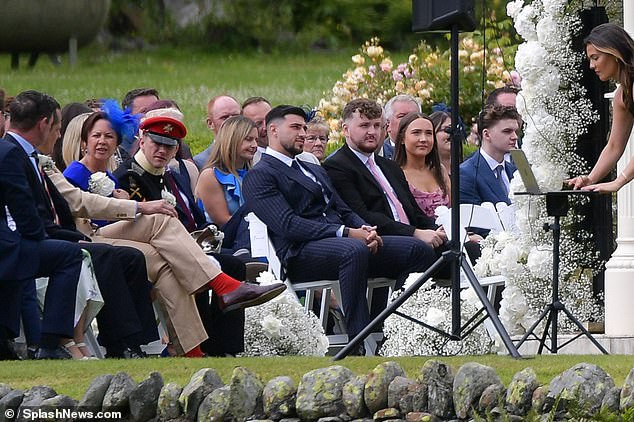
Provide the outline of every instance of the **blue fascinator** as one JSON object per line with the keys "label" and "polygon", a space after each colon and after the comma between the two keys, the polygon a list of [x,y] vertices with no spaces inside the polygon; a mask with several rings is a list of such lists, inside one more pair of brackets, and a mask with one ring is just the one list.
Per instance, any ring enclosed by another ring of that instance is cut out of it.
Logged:
{"label": "blue fascinator", "polygon": [[120,142],[125,144],[132,143],[139,130],[139,125],[141,114],[132,114],[130,108],[122,109],[116,100],[112,99],[105,99],[101,108],[102,111],[108,115],[108,118],[113,128],[117,134]]}

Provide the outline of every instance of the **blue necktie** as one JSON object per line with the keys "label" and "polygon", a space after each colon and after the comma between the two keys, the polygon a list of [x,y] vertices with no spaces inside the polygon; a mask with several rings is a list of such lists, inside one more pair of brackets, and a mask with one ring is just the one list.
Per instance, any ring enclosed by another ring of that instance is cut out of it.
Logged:
{"label": "blue necktie", "polygon": [[500,165],[497,166],[495,170],[496,176],[506,196],[508,196],[509,192],[507,187],[502,177],[502,174],[504,170],[504,166],[500,164]]}

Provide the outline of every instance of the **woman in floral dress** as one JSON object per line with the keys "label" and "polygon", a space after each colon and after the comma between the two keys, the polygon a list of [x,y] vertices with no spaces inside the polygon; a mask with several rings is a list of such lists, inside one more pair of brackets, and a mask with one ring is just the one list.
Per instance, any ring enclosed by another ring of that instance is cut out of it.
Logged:
{"label": "woman in floral dress", "polygon": [[395,160],[403,169],[411,191],[418,205],[425,215],[433,218],[435,209],[440,205],[449,206],[450,202],[450,188],[449,177],[446,169],[440,162],[433,124],[429,117],[420,113],[410,113],[401,120],[395,143]]}

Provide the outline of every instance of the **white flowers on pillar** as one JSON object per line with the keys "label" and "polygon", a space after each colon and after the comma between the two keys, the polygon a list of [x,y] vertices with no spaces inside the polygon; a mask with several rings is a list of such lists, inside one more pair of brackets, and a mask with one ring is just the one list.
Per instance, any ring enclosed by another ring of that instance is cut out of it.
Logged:
{"label": "white flowers on pillar", "polygon": [[[597,118],[585,96],[585,90],[579,84],[580,77],[579,64],[582,57],[572,49],[571,36],[581,26],[574,10],[568,13],[566,0],[535,0],[527,4],[522,0],[507,3],[507,14],[514,19],[516,31],[526,40],[517,50],[515,65],[522,78],[522,89],[517,101],[517,107],[525,123],[522,147],[530,162],[542,189],[560,190],[563,179],[586,168],[586,164],[574,151],[577,138],[587,130],[587,126]],[[552,233],[546,233],[541,226],[553,220],[546,213],[544,199],[517,195],[512,198],[517,207],[517,224],[521,234],[513,239],[505,235],[491,236],[485,240],[483,253],[475,269],[480,276],[502,274],[508,279],[501,306],[500,317],[511,334],[519,334],[530,327],[546,304],[550,302],[552,274]],[[589,250],[586,245],[575,242],[565,229],[567,223],[579,219],[572,214],[562,219],[562,229],[560,284],[562,301],[581,320],[602,318],[601,311],[592,295],[592,272],[581,270],[579,262],[587,262],[596,257],[596,252]],[[521,180],[519,175],[512,180],[511,191],[524,191]]]}

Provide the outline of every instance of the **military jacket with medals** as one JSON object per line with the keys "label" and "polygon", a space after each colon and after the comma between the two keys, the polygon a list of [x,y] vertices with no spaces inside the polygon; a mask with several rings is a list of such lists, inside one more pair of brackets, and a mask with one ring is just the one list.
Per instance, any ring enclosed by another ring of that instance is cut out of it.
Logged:
{"label": "military jacket with medals", "polygon": [[120,187],[129,193],[130,199],[142,202],[170,198],[164,192],[169,192],[173,197],[180,221],[191,231],[204,227],[207,223],[202,211],[198,208],[189,182],[184,180],[183,175],[169,169],[163,171],[152,169],[148,171],[137,160],[138,154],[143,154],[140,150],[134,157],[126,161],[114,172],[114,176],[118,179]]}

